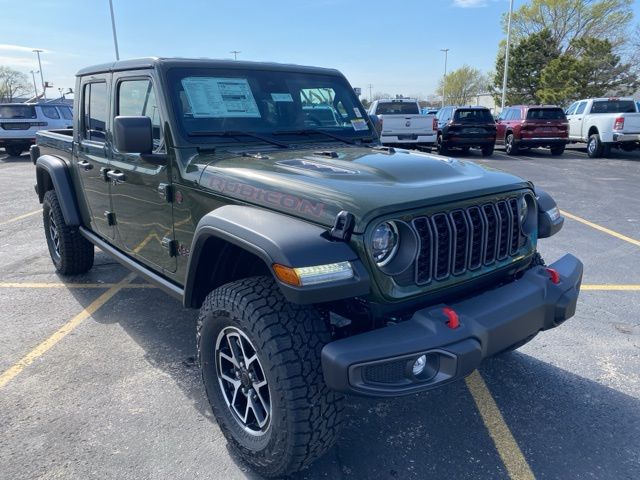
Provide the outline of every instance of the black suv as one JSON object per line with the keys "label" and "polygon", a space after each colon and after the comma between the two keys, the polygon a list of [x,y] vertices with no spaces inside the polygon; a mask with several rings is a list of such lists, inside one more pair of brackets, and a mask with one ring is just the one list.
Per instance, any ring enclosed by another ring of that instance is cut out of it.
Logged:
{"label": "black suv", "polygon": [[459,148],[466,154],[471,147],[480,148],[483,156],[489,156],[493,153],[496,139],[496,126],[495,121],[489,109],[485,107],[464,107],[448,106],[442,108],[437,115],[438,126],[437,143],[438,154],[447,155],[451,148]]}

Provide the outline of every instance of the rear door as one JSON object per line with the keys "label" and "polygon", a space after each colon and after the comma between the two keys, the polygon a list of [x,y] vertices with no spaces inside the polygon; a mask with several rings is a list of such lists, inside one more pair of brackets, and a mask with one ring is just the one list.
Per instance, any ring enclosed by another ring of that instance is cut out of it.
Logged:
{"label": "rear door", "polygon": [[[165,165],[159,166],[147,161],[139,155],[119,152],[113,148],[110,168],[112,175],[111,195],[112,203],[116,218],[117,232],[116,245],[148,265],[171,272],[176,271],[176,259],[173,245],[174,235],[171,196],[167,195],[170,190],[169,166]],[[157,152],[164,152],[160,113],[157,101],[155,84],[150,71],[113,73],[113,90],[112,116],[147,116],[152,120],[154,143]]]}
{"label": "rear door", "polygon": [[110,185],[107,180],[107,174],[109,167],[109,158],[107,144],[107,135],[109,107],[109,86],[110,73],[83,78],[81,82],[81,96],[79,126],[77,130],[74,147],[76,152],[75,161],[75,167],[82,184],[85,198],[91,217],[92,230],[110,241],[114,236],[113,219],[110,198]]}

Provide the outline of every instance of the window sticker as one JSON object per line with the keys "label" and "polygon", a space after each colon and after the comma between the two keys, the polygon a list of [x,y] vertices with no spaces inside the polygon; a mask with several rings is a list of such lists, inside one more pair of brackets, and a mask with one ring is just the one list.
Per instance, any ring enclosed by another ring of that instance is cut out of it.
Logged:
{"label": "window sticker", "polygon": [[182,85],[194,118],[235,118],[239,117],[260,118],[261,116],[247,79],[241,78],[189,77],[182,79]]}
{"label": "window sticker", "polygon": [[359,131],[368,130],[368,128],[367,124],[365,120],[361,118],[357,118],[359,119],[352,119],[351,122],[352,126],[355,131]]}
{"label": "window sticker", "polygon": [[293,102],[292,94],[288,93],[271,93],[272,100],[276,102]]}
{"label": "window sticker", "polygon": [[363,116],[359,108],[358,107],[354,107],[354,112],[356,117],[358,118],[362,118]]}

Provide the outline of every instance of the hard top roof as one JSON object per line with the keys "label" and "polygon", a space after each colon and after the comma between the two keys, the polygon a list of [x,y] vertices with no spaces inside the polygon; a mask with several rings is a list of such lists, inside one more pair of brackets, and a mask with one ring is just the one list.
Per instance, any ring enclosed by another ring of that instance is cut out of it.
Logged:
{"label": "hard top roof", "polygon": [[208,67],[232,69],[263,70],[273,70],[325,74],[336,75],[340,75],[339,71],[335,69],[289,64],[283,64],[272,62],[258,62],[199,58],[201,59],[147,57],[143,58],[123,60],[86,67],[77,72],[76,76],[83,76],[87,75],[111,72],[130,70],[155,68],[160,66],[164,68],[178,67],[204,68]]}

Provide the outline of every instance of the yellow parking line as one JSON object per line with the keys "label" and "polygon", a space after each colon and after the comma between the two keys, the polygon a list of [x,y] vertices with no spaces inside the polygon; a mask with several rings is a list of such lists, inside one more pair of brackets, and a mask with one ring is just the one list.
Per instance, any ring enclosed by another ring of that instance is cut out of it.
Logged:
{"label": "yellow parking line", "polygon": [[495,445],[499,455],[503,462],[511,479],[524,480],[536,479],[533,473],[512,434],[505,422],[487,386],[478,371],[474,371],[471,375],[466,378],[466,384],[471,393],[485,425]]}
{"label": "yellow parking line", "polygon": [[619,233],[594,223],[575,215],[569,213],[561,209],[561,213],[565,216],[571,219],[582,223],[593,228],[603,232],[627,242],[640,247],[640,240],[637,240]]}
{"label": "yellow parking line", "polygon": [[25,369],[28,366],[45,353],[72,331],[86,319],[93,314],[124,287],[135,278],[135,274],[131,273],[120,282],[114,285],[101,295],[93,302],[55,332],[48,338],[38,345],[25,356],[0,375],[0,389],[2,388]]}
{"label": "yellow parking line", "polygon": [[[0,288],[46,289],[51,288],[61,288],[96,289],[101,289],[111,288],[117,285],[112,283],[52,283],[16,282],[0,282]],[[120,287],[124,289],[136,289],[155,288],[152,284],[129,284]]]}
{"label": "yellow parking line", "polygon": [[581,286],[581,290],[586,291],[640,291],[640,285],[636,284],[587,284]]}
{"label": "yellow parking line", "polygon": [[34,215],[38,213],[41,213],[43,211],[40,209],[33,211],[13,218],[9,220],[2,222],[0,222],[0,226],[1,226],[20,220]]}

